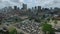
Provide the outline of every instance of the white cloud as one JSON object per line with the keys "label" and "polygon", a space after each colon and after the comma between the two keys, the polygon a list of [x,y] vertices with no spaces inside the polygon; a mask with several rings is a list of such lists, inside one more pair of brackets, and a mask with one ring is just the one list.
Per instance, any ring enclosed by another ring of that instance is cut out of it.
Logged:
{"label": "white cloud", "polygon": [[36,4],[41,6],[44,7],[60,7],[60,0],[36,0],[35,4],[36,2]]}
{"label": "white cloud", "polygon": [[38,6],[39,5],[43,7],[60,7],[60,0],[0,0],[0,7],[2,7],[3,5],[3,7],[11,5],[12,6],[16,5],[20,7],[22,4],[23,3],[27,3],[29,8],[30,7],[37,5],[35,6]]}
{"label": "white cloud", "polygon": [[19,2],[24,2],[24,0],[19,0]]}
{"label": "white cloud", "polygon": [[[7,6],[12,6],[17,5],[15,6],[21,7],[21,5],[23,1],[19,0],[0,0],[0,8],[7,7],[5,6],[9,7]],[[2,7],[2,6],[3,6],[4,7]]]}

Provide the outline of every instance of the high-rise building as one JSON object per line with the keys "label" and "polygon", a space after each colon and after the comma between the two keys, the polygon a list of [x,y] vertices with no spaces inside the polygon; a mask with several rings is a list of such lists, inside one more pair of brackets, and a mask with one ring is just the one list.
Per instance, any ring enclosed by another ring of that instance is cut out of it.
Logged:
{"label": "high-rise building", "polygon": [[17,10],[17,6],[14,6],[14,10]]}
{"label": "high-rise building", "polygon": [[41,6],[38,6],[38,12],[42,11],[41,10]]}
{"label": "high-rise building", "polygon": [[22,10],[23,9],[27,9],[27,4],[23,4]]}
{"label": "high-rise building", "polygon": [[36,5],[35,8],[36,9],[37,9]]}

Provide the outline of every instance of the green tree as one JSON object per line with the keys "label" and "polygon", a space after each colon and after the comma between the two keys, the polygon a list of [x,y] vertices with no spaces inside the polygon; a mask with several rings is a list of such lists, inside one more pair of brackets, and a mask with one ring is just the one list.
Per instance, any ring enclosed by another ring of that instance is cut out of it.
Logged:
{"label": "green tree", "polygon": [[14,29],[10,31],[9,34],[17,34],[17,30],[15,29]]}
{"label": "green tree", "polygon": [[52,28],[52,25],[45,23],[42,27],[42,29],[44,33],[45,34],[47,34],[48,31],[49,34],[53,32],[54,32]]}

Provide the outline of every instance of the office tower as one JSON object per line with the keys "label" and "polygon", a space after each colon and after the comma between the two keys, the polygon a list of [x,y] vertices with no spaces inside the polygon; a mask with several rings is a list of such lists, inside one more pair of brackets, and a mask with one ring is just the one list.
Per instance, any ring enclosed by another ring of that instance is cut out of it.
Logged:
{"label": "office tower", "polygon": [[38,12],[41,12],[41,6],[38,6]]}
{"label": "office tower", "polygon": [[14,6],[14,10],[17,10],[17,6]]}
{"label": "office tower", "polygon": [[22,6],[23,9],[27,9],[27,4],[23,4],[23,8]]}

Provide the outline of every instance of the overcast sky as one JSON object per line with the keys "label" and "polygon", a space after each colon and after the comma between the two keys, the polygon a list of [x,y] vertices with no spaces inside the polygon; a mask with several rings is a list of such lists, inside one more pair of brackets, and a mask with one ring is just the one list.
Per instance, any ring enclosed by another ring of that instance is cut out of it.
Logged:
{"label": "overcast sky", "polygon": [[43,7],[60,7],[60,0],[0,0],[0,8],[8,6],[12,6],[17,5],[15,6],[21,7],[22,5],[22,3],[26,3],[28,6],[29,7],[38,6],[39,5]]}

